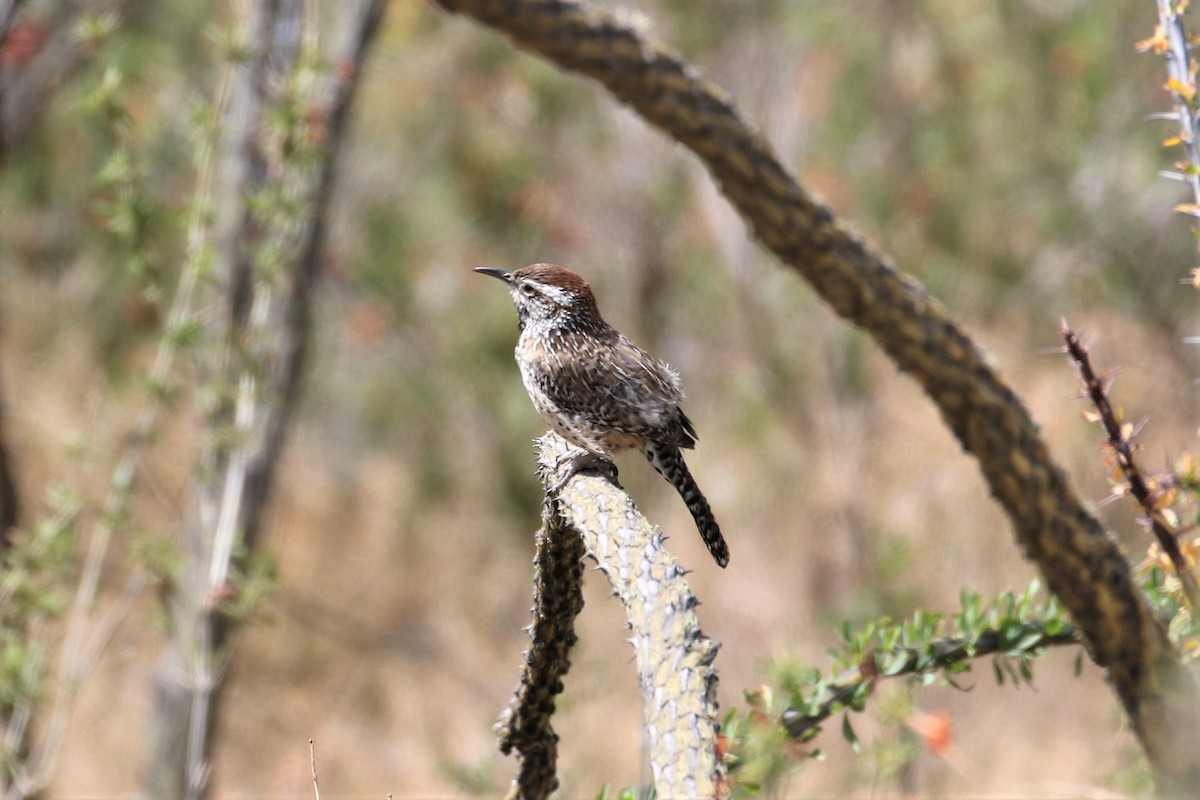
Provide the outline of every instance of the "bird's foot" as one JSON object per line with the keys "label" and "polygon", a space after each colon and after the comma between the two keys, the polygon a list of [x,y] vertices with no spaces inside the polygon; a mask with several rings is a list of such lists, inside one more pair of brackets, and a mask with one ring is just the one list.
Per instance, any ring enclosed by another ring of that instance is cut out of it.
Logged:
{"label": "bird's foot", "polygon": [[555,467],[556,480],[546,490],[547,495],[555,495],[576,475],[583,471],[592,470],[600,472],[606,475],[614,482],[618,479],[618,471],[615,463],[604,455],[587,451],[568,454],[559,458]]}

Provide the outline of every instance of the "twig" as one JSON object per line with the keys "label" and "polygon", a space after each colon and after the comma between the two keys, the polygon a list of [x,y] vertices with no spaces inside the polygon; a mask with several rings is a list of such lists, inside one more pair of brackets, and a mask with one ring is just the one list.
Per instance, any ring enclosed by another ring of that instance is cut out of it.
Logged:
{"label": "twig", "polygon": [[10,546],[21,516],[20,497],[7,436],[8,424],[7,406],[3,394],[3,383],[0,381],[0,553]]}
{"label": "twig", "polygon": [[[68,715],[65,708],[51,714],[46,731],[27,764],[14,771],[11,789],[7,796],[11,800],[37,794],[48,784],[53,776],[61,745],[67,731]],[[76,687],[80,687],[120,627],[129,616],[148,583],[148,577],[139,573],[128,580],[118,601],[108,611],[77,659],[77,666],[68,680]],[[27,715],[24,719],[14,721],[14,727],[20,728],[30,721]]]}
{"label": "twig", "polygon": [[1142,507],[1161,548],[1170,558],[1191,609],[1200,609],[1200,591],[1192,568],[1179,545],[1176,533],[1166,519],[1157,504],[1162,495],[1151,488],[1135,459],[1135,448],[1132,442],[1133,433],[1123,428],[1108,398],[1108,388],[1092,367],[1087,346],[1082,342],[1063,319],[1061,329],[1066,344],[1065,349],[1079,372],[1085,391],[1095,408],[1117,462],[1129,486],[1130,492]]}
{"label": "twig", "polygon": [[319,784],[317,768],[315,756],[315,745],[314,740],[309,738],[310,757],[311,773],[314,791],[315,800],[320,800]]}

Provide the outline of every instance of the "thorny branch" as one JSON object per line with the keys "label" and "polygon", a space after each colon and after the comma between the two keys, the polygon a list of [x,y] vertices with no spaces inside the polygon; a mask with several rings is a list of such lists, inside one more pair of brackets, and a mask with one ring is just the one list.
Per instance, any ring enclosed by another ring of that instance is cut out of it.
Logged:
{"label": "thorny branch", "polygon": [[1066,343],[1065,351],[1071,358],[1083,382],[1085,393],[1095,407],[1100,422],[1106,433],[1108,444],[1132,494],[1144,511],[1159,545],[1171,560],[1191,608],[1200,610],[1200,592],[1194,571],[1180,547],[1174,526],[1165,519],[1161,505],[1163,487],[1156,484],[1153,488],[1136,461],[1133,439],[1135,432],[1130,426],[1122,425],[1108,398],[1108,383],[1096,374],[1091,364],[1088,348],[1063,320],[1061,331]]}
{"label": "thorny branch", "polygon": [[1200,133],[1192,106],[1196,93],[1195,77],[1184,20],[1177,0],[1156,0],[1159,21],[1155,36],[1139,45],[1140,50],[1153,49],[1165,58],[1168,76],[1167,88],[1175,106],[1174,113],[1155,115],[1155,118],[1168,119],[1179,124],[1179,136],[1172,141],[1184,146],[1188,161],[1179,172],[1163,172],[1164,176],[1187,182],[1192,191],[1195,205],[1179,208],[1195,216],[1200,215]]}

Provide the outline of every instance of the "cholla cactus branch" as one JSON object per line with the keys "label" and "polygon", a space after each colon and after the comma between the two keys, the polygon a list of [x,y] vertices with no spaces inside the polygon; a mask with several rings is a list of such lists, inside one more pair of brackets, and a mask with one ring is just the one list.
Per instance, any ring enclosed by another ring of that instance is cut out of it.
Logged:
{"label": "cholla cactus branch", "polygon": [[[717,756],[716,670],[712,667],[719,645],[702,634],[695,611],[697,603],[684,578],[686,572],[662,546],[664,536],[642,516],[630,498],[612,481],[585,471],[574,476],[549,500],[564,523],[580,537],[588,555],[594,558],[627,611],[643,702],[645,726],[650,742],[650,758],[657,797],[712,798],[722,791],[724,767]],[[546,486],[556,485],[567,465],[584,452],[570,447],[562,438],[549,432],[537,441],[539,469]]]}
{"label": "cholla cactus branch", "polygon": [[516,751],[519,771],[509,796],[530,800],[543,800],[559,786],[556,771],[558,737],[551,725],[556,696],[563,691],[563,680],[570,666],[569,654],[576,641],[573,622],[583,606],[582,585],[584,546],[582,537],[559,513],[558,503],[548,498],[543,508],[543,526],[536,537],[533,619],[530,629],[531,647],[526,651],[519,687],[496,727],[501,751],[506,754]]}
{"label": "cholla cactus branch", "polygon": [[1094,371],[1087,348],[1063,320],[1062,334],[1066,343],[1065,349],[1079,372],[1085,392],[1095,407],[1118,466],[1129,486],[1129,490],[1144,511],[1159,545],[1171,560],[1192,610],[1200,608],[1200,592],[1194,571],[1180,547],[1174,527],[1164,517],[1160,503],[1161,493],[1154,490],[1138,465],[1136,459],[1132,428],[1121,423],[1109,400],[1107,384]]}

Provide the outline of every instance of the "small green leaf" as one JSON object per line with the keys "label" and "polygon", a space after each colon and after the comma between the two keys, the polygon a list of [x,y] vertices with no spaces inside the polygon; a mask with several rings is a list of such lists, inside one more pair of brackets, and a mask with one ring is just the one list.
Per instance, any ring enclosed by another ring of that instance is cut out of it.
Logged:
{"label": "small green leaf", "polygon": [[884,650],[891,650],[895,649],[900,635],[900,630],[894,626],[890,626],[880,632],[880,642]]}
{"label": "small green leaf", "polygon": [[850,722],[849,714],[843,715],[842,734],[853,750],[857,753],[861,753],[861,744]]}
{"label": "small green leaf", "polygon": [[1066,621],[1055,618],[1049,618],[1042,625],[1042,630],[1046,637],[1055,637],[1066,633],[1069,629],[1069,625]]}
{"label": "small green leaf", "polygon": [[962,685],[957,682],[948,674],[944,675],[944,679],[950,686],[959,691],[965,692],[969,692],[973,691],[974,687],[973,685],[967,686]]}
{"label": "small green leaf", "polygon": [[905,669],[909,660],[907,652],[902,650],[888,654],[878,654],[883,657],[883,664],[877,663],[881,674],[886,677],[892,677],[901,674]]}
{"label": "small green leaf", "polygon": [[861,712],[865,707],[866,701],[870,694],[871,689],[870,684],[864,681],[856,686],[848,702],[849,707],[856,711]]}
{"label": "small green leaf", "polygon": [[971,671],[971,664],[967,661],[959,661],[947,665],[943,668],[943,672],[948,675],[963,673]]}
{"label": "small green leaf", "polygon": [[1027,630],[1018,637],[1012,646],[1012,650],[1022,653],[1029,651],[1042,640],[1043,636],[1042,632],[1035,627],[1029,626]]}
{"label": "small green leaf", "polygon": [[1083,650],[1081,649],[1077,654],[1074,665],[1074,673],[1075,677],[1079,677],[1081,675],[1083,667]]}

